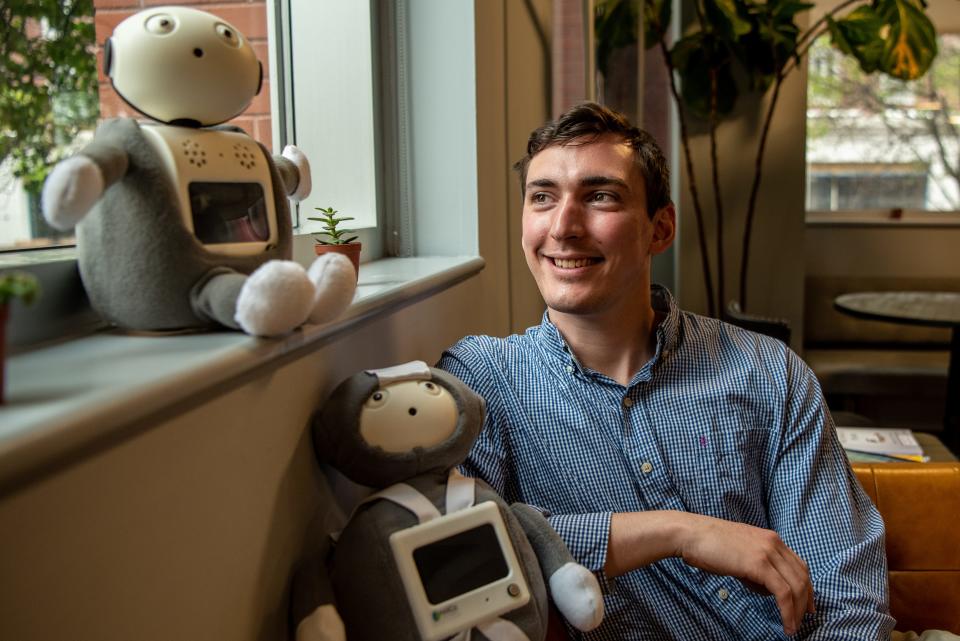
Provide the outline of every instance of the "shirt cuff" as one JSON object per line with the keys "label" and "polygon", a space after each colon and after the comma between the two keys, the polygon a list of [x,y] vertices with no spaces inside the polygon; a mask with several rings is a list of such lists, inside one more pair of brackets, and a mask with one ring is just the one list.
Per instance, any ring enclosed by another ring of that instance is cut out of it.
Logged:
{"label": "shirt cuff", "polygon": [[548,521],[565,543],[576,561],[595,574],[604,595],[611,593],[615,588],[615,578],[607,576],[604,570],[607,554],[612,512],[601,512],[601,513],[549,515]]}

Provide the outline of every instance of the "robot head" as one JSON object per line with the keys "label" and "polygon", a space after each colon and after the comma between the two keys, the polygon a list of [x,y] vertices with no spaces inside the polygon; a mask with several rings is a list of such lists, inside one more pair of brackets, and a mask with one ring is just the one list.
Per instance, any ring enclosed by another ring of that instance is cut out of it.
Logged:
{"label": "robot head", "polygon": [[372,487],[384,487],[424,473],[447,471],[464,460],[481,428],[484,415],[484,404],[481,398],[455,377],[445,371],[429,368],[423,363],[424,375],[412,380],[386,382],[371,372],[360,372],[342,382],[314,418],[313,428],[314,444],[318,458],[332,464],[353,481]]}
{"label": "robot head", "polygon": [[132,107],[149,117],[167,124],[194,126],[207,126],[227,121],[242,112],[261,88],[262,68],[249,42],[231,25],[211,14],[187,7],[164,6],[141,11],[122,21],[105,44],[104,70],[119,95]]}

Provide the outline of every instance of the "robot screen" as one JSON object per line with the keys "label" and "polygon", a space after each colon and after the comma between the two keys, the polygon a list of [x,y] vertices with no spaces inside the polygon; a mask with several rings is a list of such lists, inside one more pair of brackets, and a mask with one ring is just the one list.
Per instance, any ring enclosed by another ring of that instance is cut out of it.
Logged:
{"label": "robot screen", "polygon": [[265,241],[269,239],[270,232],[263,189],[259,183],[230,183],[192,182],[189,186],[190,205],[195,236],[204,244],[215,244]]}
{"label": "robot screen", "polygon": [[430,603],[435,605],[503,578],[508,575],[509,569],[493,526],[488,523],[420,547],[412,553],[425,592]]}

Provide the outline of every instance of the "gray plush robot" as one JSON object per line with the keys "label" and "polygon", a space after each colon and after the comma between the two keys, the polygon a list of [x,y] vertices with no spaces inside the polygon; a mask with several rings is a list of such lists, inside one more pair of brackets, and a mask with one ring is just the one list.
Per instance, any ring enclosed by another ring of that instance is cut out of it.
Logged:
{"label": "gray plush robot", "polygon": [[436,641],[446,639],[481,641],[543,641],[547,623],[547,590],[560,611],[577,629],[589,631],[601,623],[604,603],[596,577],[573,559],[565,545],[540,512],[524,504],[507,505],[485,482],[460,476],[455,467],[464,460],[483,424],[483,400],[454,376],[418,361],[393,368],[360,372],[341,383],[313,420],[312,429],[317,456],[357,483],[379,490],[358,506],[332,548],[322,544],[319,554],[298,572],[293,588],[292,617],[297,641]]}
{"label": "gray plush robot", "polygon": [[75,156],[58,164],[47,178],[41,198],[45,218],[58,229],[76,228],[81,276],[94,308],[112,323],[133,330],[176,330],[220,325],[264,336],[283,334],[306,322],[324,322],[337,316],[350,304],[356,287],[355,273],[348,259],[334,255],[318,258],[307,271],[292,261],[292,230],[287,196],[299,201],[308,195],[312,186],[307,158],[292,145],[276,157],[236,127],[217,126],[242,112],[261,88],[263,71],[248,41],[232,26],[209,13],[185,7],[158,7],[139,12],[121,22],[105,45],[104,67],[117,92],[130,106],[157,122],[140,122],[125,118],[107,120],[99,126],[93,142]]}

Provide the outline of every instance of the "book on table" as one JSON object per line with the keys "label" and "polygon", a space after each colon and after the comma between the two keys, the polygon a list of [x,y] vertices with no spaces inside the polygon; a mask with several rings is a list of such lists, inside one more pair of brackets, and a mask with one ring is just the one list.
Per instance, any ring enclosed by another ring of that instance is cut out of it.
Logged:
{"label": "book on table", "polygon": [[911,430],[899,428],[879,428],[837,427],[836,431],[840,442],[851,461],[902,461],[925,462],[929,459],[924,454],[923,450]]}

